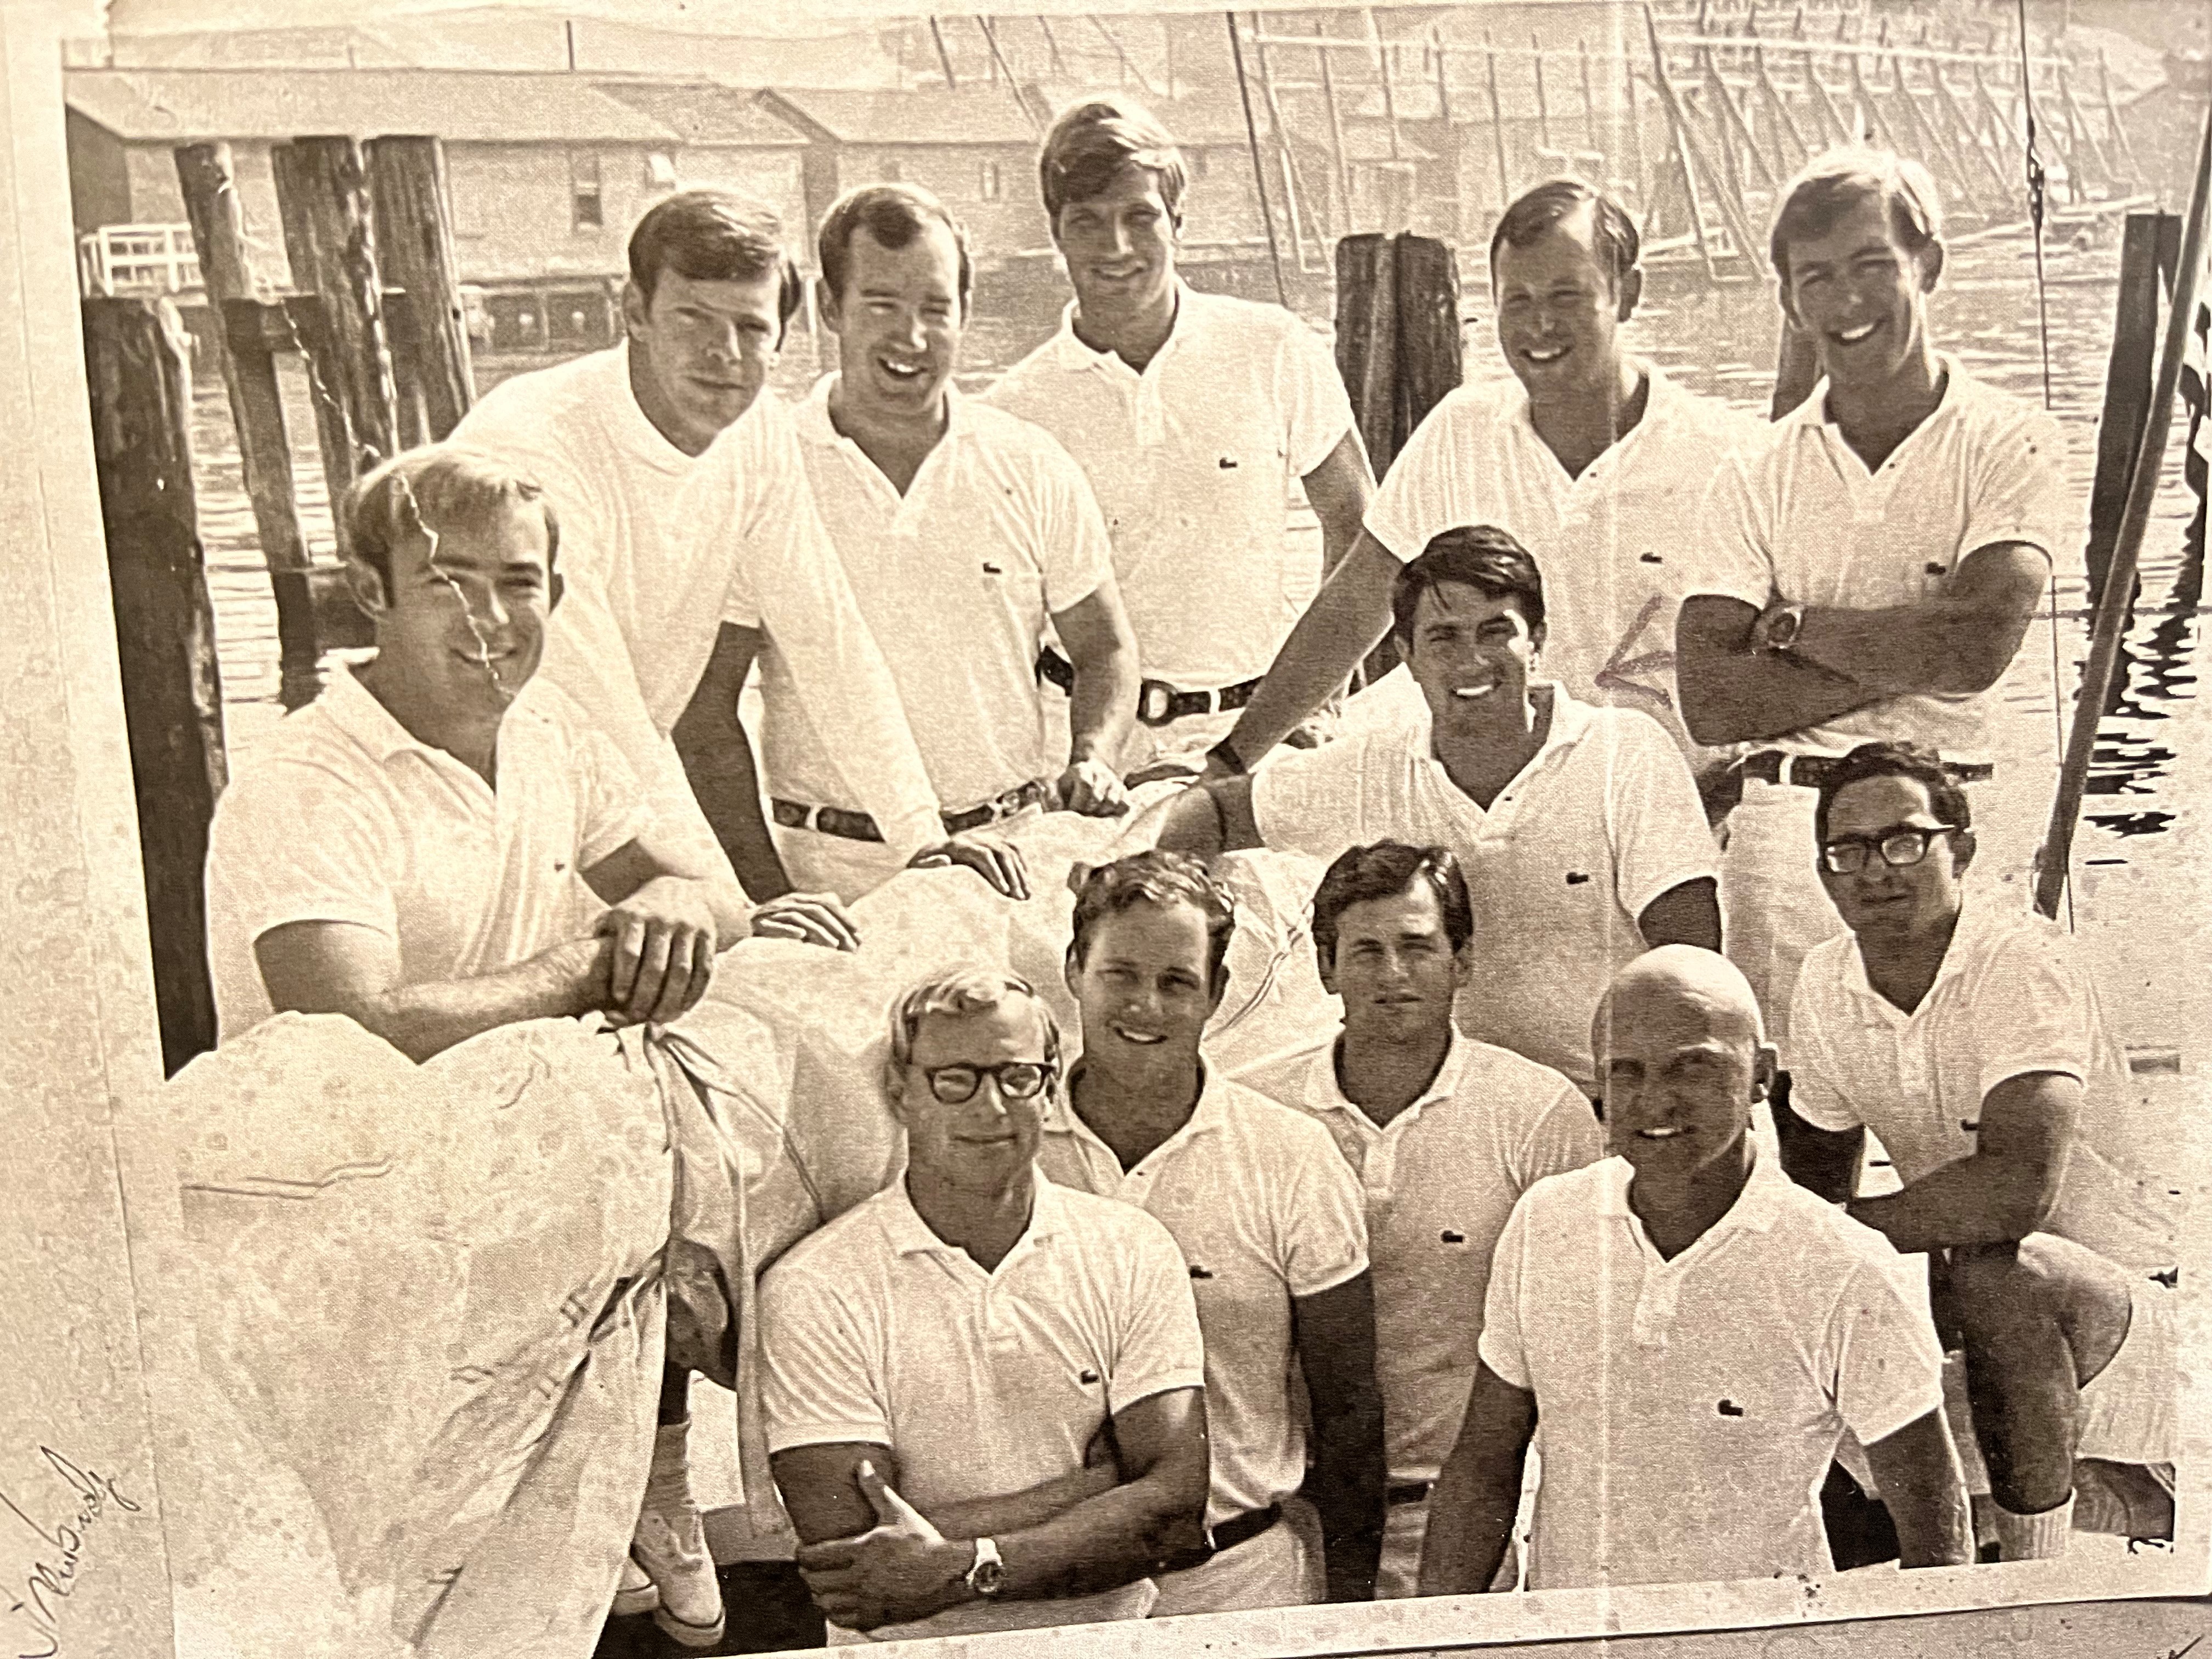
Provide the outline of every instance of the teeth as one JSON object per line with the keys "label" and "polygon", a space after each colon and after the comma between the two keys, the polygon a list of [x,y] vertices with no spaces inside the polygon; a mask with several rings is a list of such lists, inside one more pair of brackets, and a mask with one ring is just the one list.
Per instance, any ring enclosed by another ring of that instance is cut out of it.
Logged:
{"label": "teeth", "polygon": [[1147,1046],[1164,1041],[1164,1034],[1135,1030],[1127,1027],[1118,1025],[1112,1028],[1116,1035],[1126,1042]]}
{"label": "teeth", "polygon": [[1532,349],[1526,351],[1523,355],[1531,361],[1540,362],[1548,362],[1556,360],[1565,354],[1565,347],[1546,349]]}
{"label": "teeth", "polygon": [[888,373],[900,378],[909,378],[918,376],[923,372],[921,366],[906,364],[886,359],[879,360],[880,366]]}
{"label": "teeth", "polygon": [[1665,1126],[1644,1129],[1638,1132],[1643,1138],[1656,1139],[1666,1139],[1678,1137],[1682,1132],[1679,1126]]}
{"label": "teeth", "polygon": [[1875,330],[1876,324],[1872,321],[1854,329],[1838,331],[1837,337],[1846,343],[1854,343],[1869,337]]}
{"label": "teeth", "polygon": [[1497,688],[1493,683],[1481,686],[1457,688],[1453,692],[1454,696],[1465,700],[1474,700],[1488,695]]}

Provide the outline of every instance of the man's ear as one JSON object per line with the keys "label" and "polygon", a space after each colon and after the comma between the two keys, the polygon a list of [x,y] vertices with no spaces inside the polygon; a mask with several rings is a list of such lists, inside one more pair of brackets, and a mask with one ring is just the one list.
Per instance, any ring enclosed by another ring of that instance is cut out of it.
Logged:
{"label": "man's ear", "polygon": [[1316,956],[1319,980],[1325,992],[1332,995],[1337,994],[1334,951],[1324,953],[1316,947]]}
{"label": "man's ear", "polygon": [[1751,1097],[1754,1103],[1768,1100],[1772,1095],[1778,1070],[1778,1050],[1771,1042],[1761,1042],[1755,1052]]}
{"label": "man's ear", "polygon": [[1209,1020],[1221,1006],[1230,985],[1231,974],[1225,958],[1212,975],[1213,980],[1207,1011]]}
{"label": "man's ear", "polygon": [[1946,262],[1946,251],[1942,243],[1939,240],[1931,242],[1917,256],[1921,275],[1920,287],[1923,293],[1932,293],[1936,287]]}
{"label": "man's ear", "polygon": [[1621,279],[1617,297],[1617,320],[1624,323],[1629,320],[1640,300],[1644,282],[1644,274],[1640,267],[1632,267]]}
{"label": "man's ear", "polygon": [[634,280],[625,280],[622,294],[621,306],[627,333],[634,337],[649,327],[648,305],[645,295]]}
{"label": "man's ear", "polygon": [[1806,332],[1804,326],[1795,307],[1787,276],[1778,276],[1777,295],[1778,303],[1790,328],[1799,332]]}
{"label": "man's ear", "polygon": [[364,615],[373,619],[380,617],[390,609],[391,599],[381,574],[362,559],[348,559],[343,565],[348,588],[356,605]]}
{"label": "man's ear", "polygon": [[1474,968],[1474,941],[1471,938],[1452,954],[1454,985],[1455,992],[1463,990],[1471,981]]}
{"label": "man's ear", "polygon": [[838,296],[824,277],[817,277],[814,282],[817,313],[823,325],[836,334],[842,332]]}
{"label": "man's ear", "polygon": [[887,1054],[878,1079],[890,1115],[903,1127],[906,1122],[903,1099],[904,1079],[897,1062]]}
{"label": "man's ear", "polygon": [[1978,849],[1978,842],[1972,829],[1961,829],[1954,832],[1949,837],[1952,846],[1954,874],[1962,874],[1973,860]]}
{"label": "man's ear", "polygon": [[1078,987],[1080,968],[1074,945],[1071,943],[1065,955],[1063,963],[1063,980],[1071,994],[1076,996],[1079,1004],[1079,991]]}

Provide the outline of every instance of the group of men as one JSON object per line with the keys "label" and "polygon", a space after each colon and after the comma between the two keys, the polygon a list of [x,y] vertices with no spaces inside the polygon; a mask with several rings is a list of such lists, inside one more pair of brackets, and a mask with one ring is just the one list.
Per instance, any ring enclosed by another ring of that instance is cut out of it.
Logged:
{"label": "group of men", "polygon": [[[865,949],[848,905],[907,866],[966,866],[1012,903],[1030,897],[1019,826],[1048,810],[1129,821],[1079,890],[1064,974],[1081,1023],[1073,1054],[1037,988],[991,963],[932,975],[890,1011],[884,1093],[907,1145],[902,1173],[769,1267],[761,1286],[762,1409],[802,1570],[837,1640],[1436,1593],[1827,1571],[1820,1490],[1838,1458],[1887,1509],[1906,1566],[2063,1553],[2080,1488],[2111,1530],[2171,1530],[2171,1255],[2099,1131],[2127,1105],[2126,1076],[2087,979],[1976,824],[1971,791],[1998,765],[1993,693],[2078,526],[2055,427],[1934,349],[1926,310],[1944,259],[1934,187],[1917,165],[1869,150],[1819,161],[1782,196],[1770,250],[1786,316],[1819,352],[1820,385],[1771,428],[1679,387],[1623,340],[1643,282],[1633,220],[1585,183],[1540,185],[1499,219],[1488,270],[1510,384],[1450,393],[1376,487],[1328,349],[1287,311],[1194,292],[1176,273],[1188,174],[1169,133],[1127,99],[1068,107],[1042,143],[1041,194],[1074,295],[1057,332],[980,398],[951,384],[974,289],[964,233],[934,198],[903,184],[849,191],[817,227],[818,310],[838,365],[794,410],[762,390],[804,290],[772,214],[725,192],[670,197],[633,234],[623,345],[503,383],[441,444],[381,465],[349,500],[353,581],[378,653],[281,725],[223,797],[209,860],[212,959],[226,1036],[282,1011],[344,1013],[418,1060],[506,1023],[563,1015],[666,1023],[704,995],[716,954],[750,933]],[[1310,939],[1341,1025],[1233,1078],[1206,1057],[1236,915],[1209,861],[1262,848],[1319,860]],[[631,1563],[610,1601],[706,1647],[726,1618],[684,1476],[687,1372],[672,1363]],[[1301,615],[1284,543],[1293,484],[1320,519],[1325,582]],[[1327,734],[1329,706],[1386,632],[1406,665]],[[1870,1129],[1903,1186],[1859,1196]],[[1131,788],[1180,772],[1189,783],[1133,815]],[[1513,1548],[1531,1446],[1540,1454],[1531,1529]],[[758,754],[739,699],[758,682]]]}

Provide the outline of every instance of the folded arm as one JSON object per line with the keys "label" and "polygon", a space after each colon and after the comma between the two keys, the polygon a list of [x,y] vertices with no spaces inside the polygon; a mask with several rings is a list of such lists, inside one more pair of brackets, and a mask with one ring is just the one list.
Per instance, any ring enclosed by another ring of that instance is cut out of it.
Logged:
{"label": "folded arm", "polygon": [[1983,1099],[1975,1152],[1930,1171],[1893,1194],[1851,1200],[1847,1213],[1883,1233],[1899,1251],[1909,1253],[1970,1245],[2016,1242],[2044,1226],[2058,1194],[2069,1145],[2084,1096],[2081,1080],[2065,1073],[2022,1073],[2002,1081]]}
{"label": "folded arm", "polygon": [[1791,649],[1795,653],[1879,694],[1972,694],[1993,686],[2008,667],[2046,591],[2051,561],[2040,549],[2025,543],[2002,542],[1975,549],[1962,560],[1947,592],[1903,605],[1866,610],[1808,607]]}

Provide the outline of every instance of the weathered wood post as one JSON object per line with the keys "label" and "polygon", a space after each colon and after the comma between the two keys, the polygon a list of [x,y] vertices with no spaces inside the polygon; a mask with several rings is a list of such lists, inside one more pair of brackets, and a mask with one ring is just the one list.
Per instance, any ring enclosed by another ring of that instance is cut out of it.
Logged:
{"label": "weathered wood post", "polygon": [[118,643],[126,723],[138,811],[153,967],[165,1067],[171,1073],[216,1044],[215,1010],[208,963],[204,875],[210,823],[227,775],[221,696],[211,607],[198,528],[189,437],[190,382],[182,326],[168,301],[90,297],[82,303],[96,464]]}
{"label": "weathered wood post", "polygon": [[1497,70],[1496,51],[1486,31],[1484,37],[1486,70],[1486,82],[1500,190],[1499,204],[1501,212],[1512,203],[1513,196],[1510,172],[1508,164],[1504,122]]}
{"label": "weathered wood post", "polygon": [[2179,258],[2183,228],[2179,216],[2142,212],[2126,216],[2112,339],[2097,439],[2097,455],[2092,488],[2088,538],[2085,551],[2088,597],[2093,606],[2101,597],[2124,510],[2130,478],[2153,392],[2163,275],[2170,276]]}
{"label": "weathered wood post", "polygon": [[384,313],[383,290],[361,151],[350,137],[311,136],[272,147],[271,159],[283,232],[295,289],[320,297],[329,329],[331,362],[312,361],[310,368],[333,389],[343,404],[351,429],[351,466],[346,477],[331,479],[334,499],[353,478],[397,452],[396,395]]}
{"label": "weathered wood post", "polygon": [[319,643],[308,574],[313,562],[298,518],[291,457],[274,360],[257,326],[234,333],[226,313],[234,301],[254,304],[255,286],[229,146],[220,143],[178,147],[173,156],[207,295],[210,325],[238,439],[242,475],[276,608],[282,698],[288,708],[301,706],[313,696]]}
{"label": "weathered wood post", "polygon": [[460,295],[442,145],[432,137],[392,136],[369,140],[364,148],[377,257],[384,280],[404,293],[411,350],[395,354],[395,381],[417,409],[424,441],[443,441],[472,404],[475,395],[471,355]]}

